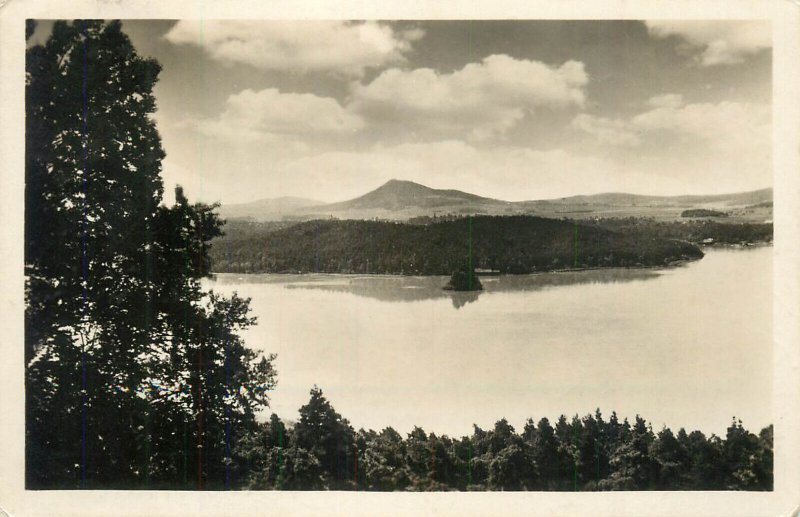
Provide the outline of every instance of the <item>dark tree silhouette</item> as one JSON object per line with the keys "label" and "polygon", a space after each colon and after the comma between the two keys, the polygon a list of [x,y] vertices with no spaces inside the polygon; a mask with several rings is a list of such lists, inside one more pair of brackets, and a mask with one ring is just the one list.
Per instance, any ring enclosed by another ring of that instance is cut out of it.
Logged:
{"label": "dark tree silhouette", "polygon": [[[599,412],[569,419],[562,415],[554,428],[545,417],[535,425],[529,418],[520,434],[504,418],[487,431],[475,425],[471,435],[456,439],[415,427],[404,437],[390,427],[380,432],[361,429],[356,433],[315,386],[308,404],[301,409],[301,421],[289,429],[274,415],[255,432],[241,441],[237,452],[248,472],[244,489],[314,489],[386,491],[515,490],[550,491],[645,490],[772,490],[772,426],[765,428],[757,435],[749,432],[735,419],[724,440],[712,435],[709,439],[697,430],[689,434],[682,429],[676,434],[666,427],[656,434],[642,417],[637,416],[632,427],[626,420],[620,423],[615,412],[606,422]],[[347,453],[351,445],[355,450],[353,455]]]}
{"label": "dark tree silhouette", "polygon": [[355,435],[354,431],[347,420],[342,418],[333,408],[320,389],[315,386],[311,391],[311,397],[308,403],[300,409],[300,419],[295,427],[293,438],[297,446],[309,451],[319,460],[327,482],[331,487],[339,489],[349,488],[354,484],[356,469],[356,458]]}
{"label": "dark tree silhouette", "polygon": [[443,288],[447,290],[460,291],[479,291],[483,289],[482,285],[474,270],[467,267],[463,267],[453,272],[449,281]]}
{"label": "dark tree silhouette", "polygon": [[237,437],[255,426],[255,410],[267,404],[267,392],[276,381],[270,357],[258,357],[244,345],[236,332],[252,324],[247,301],[235,296],[229,299],[202,292],[199,280],[210,273],[209,241],[222,233],[213,206],[190,204],[178,188],[174,207],[162,206],[161,160],[165,155],[152,117],[156,102],[152,92],[160,70],[159,63],[139,56],[117,22],[79,21],[55,23],[47,43],[27,50],[25,238],[26,310],[26,475],[29,488],[182,487],[230,486],[237,469],[230,447]]}

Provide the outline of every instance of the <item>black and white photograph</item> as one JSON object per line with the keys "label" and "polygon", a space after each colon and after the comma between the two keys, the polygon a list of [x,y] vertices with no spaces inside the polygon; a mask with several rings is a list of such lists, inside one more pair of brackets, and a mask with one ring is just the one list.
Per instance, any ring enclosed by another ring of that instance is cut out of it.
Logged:
{"label": "black and white photograph", "polygon": [[[18,480],[26,496],[154,493],[177,496],[258,493],[265,506],[282,492],[295,494],[280,504],[301,514],[326,514],[325,506],[303,507],[317,496],[350,505],[411,500],[424,515],[428,504],[490,496],[489,514],[502,515],[505,504],[594,492],[599,499],[648,494],[762,498],[775,508],[781,475],[797,479],[797,457],[786,459],[797,394],[780,379],[797,363],[797,302],[776,303],[777,296],[797,296],[797,259],[783,242],[797,239],[796,221],[780,227],[798,193],[781,194],[781,148],[777,140],[785,61],[771,16],[537,18],[533,16],[406,17],[196,16],[16,16],[21,115],[15,209],[22,227],[6,241],[17,245],[19,340],[9,339],[19,380]],[[403,504],[388,502],[374,515],[402,514]],[[551,498],[549,515],[576,514],[561,507]]]}

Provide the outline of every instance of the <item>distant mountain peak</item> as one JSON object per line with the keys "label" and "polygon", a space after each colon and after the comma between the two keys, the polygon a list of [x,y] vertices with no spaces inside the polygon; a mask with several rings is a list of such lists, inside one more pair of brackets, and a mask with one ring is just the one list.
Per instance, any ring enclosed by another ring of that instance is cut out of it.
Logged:
{"label": "distant mountain peak", "polygon": [[429,191],[436,190],[422,184],[407,180],[394,179],[390,179],[372,192],[384,189],[395,189],[402,188],[420,190]]}
{"label": "distant mountain peak", "polygon": [[448,190],[436,189],[408,180],[391,179],[379,187],[359,197],[346,201],[324,206],[325,210],[333,211],[373,209],[384,210],[399,210],[416,208],[429,210],[435,208],[465,206],[475,202],[495,204],[504,202],[495,200],[456,190]]}

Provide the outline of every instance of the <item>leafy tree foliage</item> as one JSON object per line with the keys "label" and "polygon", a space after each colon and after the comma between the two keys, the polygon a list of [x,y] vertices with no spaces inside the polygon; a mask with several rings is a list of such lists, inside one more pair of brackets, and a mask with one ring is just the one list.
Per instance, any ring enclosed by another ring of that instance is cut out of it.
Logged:
{"label": "leafy tree foliage", "polygon": [[406,444],[401,435],[389,426],[379,433],[371,432],[360,432],[359,451],[363,451],[359,457],[359,461],[364,479],[359,478],[359,487],[371,490],[389,491],[394,490],[405,490],[410,484],[410,474],[405,464]]}
{"label": "leafy tree foliage", "polygon": [[214,206],[190,204],[178,187],[174,206],[164,206],[160,170],[164,154],[152,115],[156,106],[152,91],[161,68],[156,61],[139,56],[117,22],[79,21],[56,23],[46,44],[32,47],[27,52],[25,239],[26,306],[26,475],[29,488],[231,487],[240,470],[230,445],[255,429],[255,411],[268,404],[267,392],[276,382],[271,357],[259,357],[242,343],[239,332],[255,322],[248,315],[248,301],[235,296],[227,298],[202,291],[199,280],[210,273],[210,240],[222,234]]}

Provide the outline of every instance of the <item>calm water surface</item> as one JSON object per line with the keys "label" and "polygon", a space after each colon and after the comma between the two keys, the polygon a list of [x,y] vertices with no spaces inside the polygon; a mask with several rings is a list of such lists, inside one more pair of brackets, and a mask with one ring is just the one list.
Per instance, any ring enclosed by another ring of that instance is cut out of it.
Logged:
{"label": "calm water surface", "polygon": [[459,436],[470,433],[473,422],[485,428],[504,416],[520,430],[526,418],[591,413],[596,408],[631,418],[638,413],[653,423],[655,431],[664,425],[722,433],[734,414],[754,432],[771,422],[772,332],[772,247],[749,249],[710,249],[703,260],[678,268],[659,270],[608,270],[485,278],[482,293],[449,293],[441,289],[448,278],[333,275],[257,275],[219,274],[207,287],[252,298],[252,308],[260,323],[245,335],[251,347],[277,353],[278,386],[272,395],[272,411],[294,421],[313,384],[319,385],[336,409],[356,427],[379,429],[389,425],[404,433],[417,424],[429,431]]}

